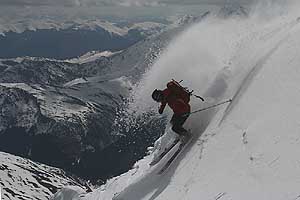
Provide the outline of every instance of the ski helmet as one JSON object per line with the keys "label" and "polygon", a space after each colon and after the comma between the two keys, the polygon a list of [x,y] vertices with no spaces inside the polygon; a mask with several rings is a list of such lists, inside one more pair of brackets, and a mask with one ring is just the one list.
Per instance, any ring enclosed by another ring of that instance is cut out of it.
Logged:
{"label": "ski helmet", "polygon": [[161,102],[163,98],[163,94],[161,90],[159,90],[155,89],[152,94],[153,101],[154,100],[158,102]]}

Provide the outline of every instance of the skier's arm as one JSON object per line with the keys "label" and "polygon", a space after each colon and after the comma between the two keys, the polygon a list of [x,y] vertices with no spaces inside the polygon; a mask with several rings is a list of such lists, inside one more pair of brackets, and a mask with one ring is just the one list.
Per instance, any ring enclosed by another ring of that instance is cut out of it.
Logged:
{"label": "skier's arm", "polygon": [[164,98],[161,102],[161,104],[159,109],[159,113],[162,114],[166,106],[167,102],[167,98],[170,94],[171,91],[167,88],[168,89],[163,90]]}
{"label": "skier's arm", "polygon": [[159,114],[162,114],[165,108],[167,102],[162,102],[159,109]]}

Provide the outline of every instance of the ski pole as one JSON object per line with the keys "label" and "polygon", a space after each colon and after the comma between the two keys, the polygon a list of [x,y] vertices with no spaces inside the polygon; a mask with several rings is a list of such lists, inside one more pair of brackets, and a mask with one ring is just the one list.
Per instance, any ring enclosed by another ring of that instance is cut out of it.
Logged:
{"label": "ski pole", "polygon": [[232,99],[231,99],[224,101],[214,105],[201,109],[194,111],[186,114],[184,115],[189,115],[200,112],[206,110],[219,106],[224,104],[232,102]]}
{"label": "ski pole", "polygon": [[[198,95],[193,94],[191,94],[195,91],[193,90],[189,92],[190,94],[191,95],[192,95],[197,98],[202,99],[200,100],[205,101],[204,98]],[[174,79],[171,80],[176,82],[179,83],[183,82],[183,80],[177,81]],[[183,88],[186,89],[188,92],[188,89],[187,88]]]}
{"label": "ski pole", "polygon": [[192,94],[193,96],[202,100],[203,102],[204,100],[204,98],[198,95]]}

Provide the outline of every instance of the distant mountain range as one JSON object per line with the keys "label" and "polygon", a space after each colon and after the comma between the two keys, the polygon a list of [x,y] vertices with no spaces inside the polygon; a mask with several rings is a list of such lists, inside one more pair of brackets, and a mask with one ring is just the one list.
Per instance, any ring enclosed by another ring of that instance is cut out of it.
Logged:
{"label": "distant mountain range", "polygon": [[100,20],[83,20],[71,22],[63,22],[59,23],[49,20],[35,20],[25,23],[20,23],[0,28],[0,58],[12,58],[26,56],[43,57],[61,59],[73,58],[94,50],[99,51],[117,51],[125,49],[148,36],[156,34],[162,31],[167,25],[161,23],[151,22],[129,23],[121,22],[118,24]]}

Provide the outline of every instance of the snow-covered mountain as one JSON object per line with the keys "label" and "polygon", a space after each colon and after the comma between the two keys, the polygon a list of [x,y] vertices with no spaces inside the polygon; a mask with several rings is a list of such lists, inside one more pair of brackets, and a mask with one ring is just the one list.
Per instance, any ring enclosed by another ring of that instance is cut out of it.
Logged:
{"label": "snow-covered mountain", "polygon": [[[160,34],[148,38],[122,51],[111,54],[95,52],[91,52],[77,59],[69,60],[59,60],[42,58],[24,57],[13,59],[0,59],[0,86],[1,90],[0,105],[2,109],[1,121],[0,140],[0,150],[27,157],[37,161],[68,170],[82,177],[96,181],[100,178],[105,180],[110,177],[127,171],[137,159],[143,157],[148,146],[152,144],[162,131],[158,126],[162,123],[160,119],[150,119],[148,124],[141,120],[138,127],[131,127],[122,131],[115,128],[123,123],[114,118],[122,112],[116,112],[124,106],[124,101],[142,76],[160,55],[161,52],[178,33],[184,30],[185,24],[168,29]],[[157,130],[146,134],[139,134],[148,130]],[[124,137],[122,136],[128,132],[132,133]],[[134,142],[135,146],[127,145]]]}
{"label": "snow-covered mountain", "polygon": [[126,23],[123,21],[119,23],[115,22],[110,22],[106,20],[96,19],[92,20],[88,20],[78,19],[71,21],[56,21],[52,19],[43,18],[41,19],[32,19],[16,21],[14,23],[4,24],[1,25],[0,30],[1,35],[5,36],[9,32],[23,33],[23,32],[27,31],[50,30],[48,29],[63,30],[71,29],[76,30],[93,30],[102,29],[112,34],[122,36],[126,35],[130,31],[137,29],[143,30],[144,34],[148,34],[147,32],[159,31],[167,26],[164,24],[155,22],[147,21],[135,23],[128,22]]}
{"label": "snow-covered mountain", "polygon": [[[300,93],[298,88],[300,81],[299,73],[300,27],[298,7],[294,7],[280,15],[274,13],[266,19],[256,14],[246,19],[231,19],[223,20],[211,18],[192,27],[170,45],[166,51],[144,77],[134,96],[135,100],[129,108],[134,113],[138,114],[152,109],[156,110],[155,104],[143,96],[155,88],[165,87],[165,81],[173,78],[185,80],[184,84],[194,89],[198,93],[204,96],[207,101],[203,104],[195,99],[191,103],[194,111],[230,98],[234,99],[231,103],[191,115],[186,124],[186,128],[192,129],[193,137],[192,142],[184,150],[162,176],[157,174],[171,155],[173,151],[157,165],[150,167],[149,165],[155,153],[165,146],[159,143],[166,137],[170,139],[176,137],[167,127],[165,133],[151,150],[149,155],[137,162],[130,171],[110,180],[96,191],[85,195],[80,199],[89,200],[99,199],[106,200],[160,200],[172,199],[177,200],[186,199],[190,200],[199,199],[257,199],[261,200],[270,199],[275,200],[299,198],[299,159],[297,155],[300,153],[299,138]],[[64,194],[60,193],[58,197],[64,199]]]}
{"label": "snow-covered mountain", "polygon": [[58,21],[47,19],[31,19],[8,23],[7,25],[0,26],[0,53],[0,58],[12,58],[24,56],[28,56],[43,57],[61,59],[67,59],[79,56],[90,51],[119,51],[125,49],[148,36],[157,34],[164,30],[167,26],[166,24],[148,21],[133,23],[121,21],[119,24],[97,19],[93,20]]}
{"label": "snow-covered mountain", "polygon": [[83,192],[90,190],[90,188],[77,178],[76,178],[57,168],[50,167],[45,165],[33,162],[27,159],[11,155],[6,153],[0,152],[0,158],[1,162],[0,167],[0,177],[1,195],[3,200],[21,199],[26,200],[46,200],[48,199],[61,188],[67,186],[65,185],[70,185],[70,188]]}

